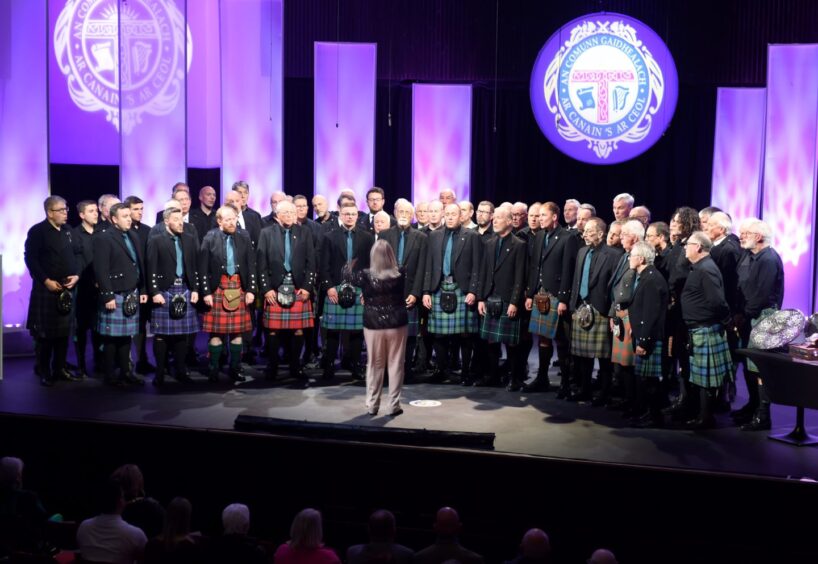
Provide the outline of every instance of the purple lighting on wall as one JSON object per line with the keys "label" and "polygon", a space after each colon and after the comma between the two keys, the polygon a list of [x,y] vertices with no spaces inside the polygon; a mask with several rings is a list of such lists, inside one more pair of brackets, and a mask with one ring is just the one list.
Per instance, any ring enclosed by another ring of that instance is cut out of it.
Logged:
{"label": "purple lighting on wall", "polygon": [[[123,13],[120,18],[121,70],[121,90],[123,99],[121,129],[120,196],[136,195],[144,199],[145,218],[153,218],[171,196],[171,188],[175,183],[186,179],[186,139],[185,90],[186,86],[185,43],[186,22],[184,18],[186,0],[166,0],[162,7],[163,15],[170,18],[173,25],[162,26],[155,20],[161,31],[154,47],[151,38],[146,39],[144,28],[135,26]],[[150,56],[151,46],[155,49],[167,49],[153,61]],[[187,44],[188,61],[192,56],[192,45]],[[136,2],[129,7],[137,13]],[[140,55],[140,45],[144,51]]]}
{"label": "purple lighting on wall", "polygon": [[764,153],[766,90],[762,88],[718,88],[711,203],[731,215],[734,225],[747,218],[760,216],[759,210]]}
{"label": "purple lighting on wall", "polygon": [[[196,56],[192,59],[187,81],[187,165],[192,168],[219,168],[222,162],[221,131],[221,90],[215,86],[220,79],[219,0],[197,0],[188,7],[187,16],[191,34],[195,37],[203,39],[195,43]],[[193,200],[197,201],[197,192],[200,186],[193,186]]]}
{"label": "purple lighting on wall", "polygon": [[441,189],[448,188],[454,191],[458,200],[469,200],[470,193],[472,105],[472,85],[453,85],[413,84],[412,135],[413,202],[428,201],[438,198]]}
{"label": "purple lighting on wall", "polygon": [[222,195],[236,180],[246,180],[250,186],[249,206],[265,215],[269,210],[269,194],[282,188],[282,89],[283,0],[232,0],[220,2],[221,26],[222,168]]}
{"label": "purple lighting on wall", "polygon": [[28,229],[45,218],[42,202],[49,194],[47,133],[47,58],[45,37],[47,33],[46,3],[27,0],[0,1],[0,182],[4,188],[0,193],[0,209],[4,210],[0,243],[0,252],[3,256],[3,324],[25,324],[31,280],[24,263],[23,248]]}
{"label": "purple lighting on wall", "polygon": [[764,169],[762,218],[772,226],[774,240],[773,245],[782,257],[785,270],[784,307],[797,308],[806,313],[813,312],[813,252],[818,128],[818,45],[770,45],[768,51],[765,162]]}
{"label": "purple lighting on wall", "polygon": [[316,42],[314,48],[314,193],[325,195],[331,203],[336,201],[341,189],[350,189],[354,191],[360,207],[365,207],[365,192],[373,186],[374,170],[375,114],[375,91],[377,44],[329,43]]}

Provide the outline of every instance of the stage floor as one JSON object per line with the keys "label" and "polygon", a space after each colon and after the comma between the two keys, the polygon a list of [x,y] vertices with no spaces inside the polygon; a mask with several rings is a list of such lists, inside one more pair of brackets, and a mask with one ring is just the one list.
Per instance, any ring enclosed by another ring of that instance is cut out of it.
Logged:
{"label": "stage floor", "polygon": [[[404,386],[402,403],[405,413],[395,418],[387,417],[382,404],[381,415],[371,418],[364,412],[364,384],[351,381],[342,370],[332,385],[316,384],[306,389],[296,388],[288,379],[267,383],[252,366],[246,373],[256,377],[232,387],[225,382],[210,385],[204,377],[194,372],[195,384],[183,385],[171,380],[160,390],[147,383],[144,387],[112,388],[93,378],[77,383],[61,382],[52,388],[42,388],[33,373],[31,358],[5,358],[5,379],[0,384],[0,412],[62,418],[206,429],[231,430],[238,414],[291,420],[379,427],[496,433],[495,451],[520,455],[689,470],[698,470],[783,478],[818,478],[818,447],[796,447],[767,439],[768,432],[742,432],[731,426],[727,415],[719,416],[719,429],[703,432],[668,429],[630,429],[619,412],[555,399],[555,393],[519,394],[499,388],[468,388],[453,384],[420,383]],[[791,431],[795,418],[795,408],[773,406],[775,431]],[[423,399],[440,401],[440,407],[413,407],[410,402]],[[807,427],[818,424],[815,412],[807,411]],[[737,406],[744,401],[742,384]],[[558,380],[552,369],[552,383]]]}

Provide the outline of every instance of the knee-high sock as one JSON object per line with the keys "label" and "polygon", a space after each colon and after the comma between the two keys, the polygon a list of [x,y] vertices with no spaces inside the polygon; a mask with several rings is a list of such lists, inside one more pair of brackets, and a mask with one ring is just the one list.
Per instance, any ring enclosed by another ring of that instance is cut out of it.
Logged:
{"label": "knee-high sock", "polygon": [[163,335],[155,335],[153,342],[153,351],[156,363],[156,377],[160,380],[163,378],[167,370],[168,346],[167,337]]}
{"label": "knee-high sock", "polygon": [[189,346],[189,341],[186,335],[180,335],[174,337],[172,341],[175,373],[176,378],[183,377],[186,375],[187,371],[187,362],[186,364],[187,353]]}
{"label": "knee-high sock", "polygon": [[39,367],[41,377],[46,378],[58,378],[59,374],[53,373],[52,362],[52,358],[54,354],[54,339],[37,339],[36,344],[36,362]]}
{"label": "knee-high sock", "polygon": [[130,374],[131,362],[130,357],[132,341],[132,337],[120,337],[116,347],[117,364],[118,363],[121,374],[125,376]]}
{"label": "knee-high sock", "polygon": [[543,378],[547,378],[551,360],[553,353],[553,347],[549,345],[547,346],[538,346],[538,353],[539,362],[538,371],[538,377]]}
{"label": "knee-high sock", "polygon": [[325,368],[333,368],[338,352],[340,341],[340,335],[339,331],[331,330],[326,330],[327,336],[324,347],[324,356],[322,360]]}
{"label": "knee-high sock", "polygon": [[349,335],[349,348],[350,358],[354,368],[359,366],[360,362],[363,343],[363,331],[351,331]]}
{"label": "knee-high sock", "polygon": [[471,366],[473,354],[474,338],[472,335],[466,335],[460,337],[459,341],[462,358],[461,373],[463,377],[468,377],[471,372]]}
{"label": "knee-high sock", "polygon": [[301,335],[293,333],[290,338],[290,361],[289,370],[291,374],[295,375],[301,370],[301,353],[305,343],[305,335],[301,334]]}
{"label": "knee-high sock", "polygon": [[242,351],[242,343],[233,343],[231,342],[229,346],[230,354],[230,370],[237,370],[239,367]]}
{"label": "knee-high sock", "polygon": [[501,345],[498,343],[492,343],[488,345],[488,351],[489,365],[486,380],[489,382],[494,383],[498,380],[499,367],[499,363],[501,355]]}
{"label": "knee-high sock", "polygon": [[442,335],[434,337],[434,350],[438,371],[444,371],[448,368],[449,350],[449,337]]}
{"label": "knee-high sock", "polygon": [[220,366],[220,360],[224,347],[223,343],[218,345],[209,344],[208,349],[210,357],[209,365],[211,370],[217,370]]}
{"label": "knee-high sock", "polygon": [[279,358],[280,338],[277,332],[273,333],[268,333],[266,336],[265,346],[268,366],[271,369],[277,369],[279,362]]}

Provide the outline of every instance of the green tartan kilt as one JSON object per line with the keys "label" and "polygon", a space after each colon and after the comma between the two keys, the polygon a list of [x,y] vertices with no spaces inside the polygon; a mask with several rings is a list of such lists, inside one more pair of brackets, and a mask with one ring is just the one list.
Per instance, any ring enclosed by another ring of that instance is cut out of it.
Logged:
{"label": "green tartan kilt", "polygon": [[432,301],[432,307],[430,311],[428,326],[428,332],[433,334],[456,335],[467,333],[477,333],[479,329],[479,318],[476,305],[470,306],[465,303],[465,294],[457,287],[454,291],[457,297],[458,308],[452,313],[447,313],[442,310],[440,303],[441,290],[436,291],[431,297]]}
{"label": "green tartan kilt", "polygon": [[624,326],[624,340],[620,340],[620,337],[612,336],[612,350],[611,361],[616,364],[627,367],[634,366],[635,360],[634,350],[632,344],[631,326],[627,310],[616,312],[616,316],[622,319]]}
{"label": "green tartan kilt", "polygon": [[551,301],[550,309],[548,314],[544,314],[540,313],[536,306],[532,308],[531,317],[529,324],[529,332],[550,339],[554,339],[559,325],[559,317],[557,309],[560,303],[556,297],[552,296]]}
{"label": "green tartan kilt", "polygon": [[586,330],[580,327],[577,317],[576,311],[572,314],[571,333],[571,354],[575,356],[586,358],[597,358],[608,359],[611,355],[611,336],[608,318],[593,308],[594,320],[593,324],[590,329]]}
{"label": "green tartan kilt", "polygon": [[656,341],[650,355],[644,356],[635,355],[635,374],[640,377],[645,378],[653,378],[662,379],[662,366],[663,344],[661,341]]}
{"label": "green tartan kilt", "polygon": [[690,383],[706,388],[713,388],[721,386],[726,378],[732,378],[733,365],[726,337],[720,323],[708,327],[696,328],[689,331],[691,347],[690,362]]}
{"label": "green tartan kilt", "polygon": [[480,338],[490,343],[501,343],[514,346],[520,343],[520,331],[521,325],[519,317],[509,318],[506,313],[499,318],[495,318],[488,315],[483,316],[480,329]]}
{"label": "green tartan kilt", "polygon": [[[760,314],[755,318],[750,321],[751,327],[755,327],[763,318],[776,312],[778,310],[775,308],[766,308],[760,312]],[[758,373],[760,372],[756,364],[748,357],[746,357],[746,369],[751,372]]]}
{"label": "green tartan kilt", "polygon": [[[363,315],[364,307],[361,303],[362,290],[355,286],[355,304],[349,308],[345,309],[338,304],[331,303],[329,299],[325,299],[324,309],[321,322],[321,326],[329,330],[363,330]],[[340,291],[340,285],[335,287],[336,291]]]}

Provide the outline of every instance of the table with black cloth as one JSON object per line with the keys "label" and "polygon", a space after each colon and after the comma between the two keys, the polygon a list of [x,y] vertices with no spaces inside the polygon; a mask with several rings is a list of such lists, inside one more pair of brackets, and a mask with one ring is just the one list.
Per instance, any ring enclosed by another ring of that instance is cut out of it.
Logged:
{"label": "table with black cloth", "polygon": [[809,434],[804,425],[804,408],[818,409],[818,361],[811,361],[794,358],[787,353],[749,349],[737,349],[737,354],[748,357],[758,366],[761,378],[767,388],[771,403],[797,407],[796,427],[789,433],[768,435],[771,439],[799,446],[808,446],[818,444],[818,437]]}

